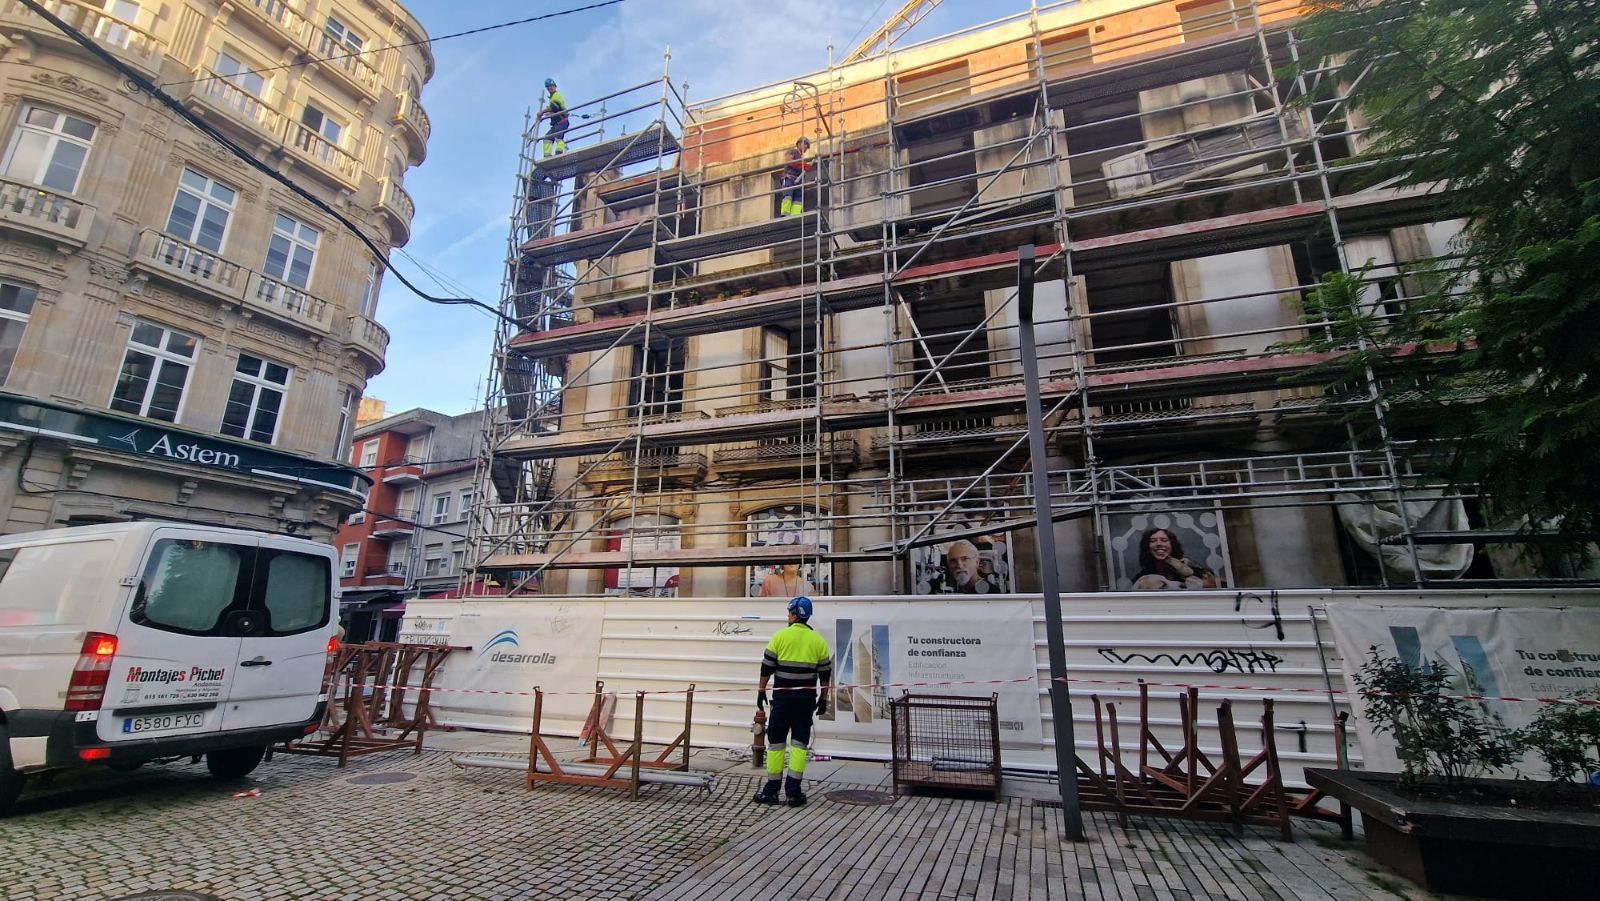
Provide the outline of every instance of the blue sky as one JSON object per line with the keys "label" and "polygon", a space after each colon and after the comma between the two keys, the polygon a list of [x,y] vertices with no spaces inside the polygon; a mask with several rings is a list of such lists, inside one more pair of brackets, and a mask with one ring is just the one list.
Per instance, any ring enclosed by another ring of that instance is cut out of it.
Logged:
{"label": "blue sky", "polygon": [[[421,96],[433,128],[426,163],[408,173],[405,186],[417,205],[411,242],[392,260],[413,282],[439,296],[470,296],[496,305],[503,273],[507,227],[525,109],[536,102],[545,76],[555,77],[571,105],[660,76],[666,48],[671,47],[673,83],[687,83],[691,102],[826,68],[830,39],[841,57],[902,3],[898,0],[682,0],[628,0],[616,6],[435,44],[436,74]],[[422,406],[454,415],[480,404],[488,368],[494,321],[480,310],[428,304],[391,277],[384,282],[377,317],[391,332],[386,371],[369,383],[367,394],[385,400],[391,412]],[[586,4],[586,0],[404,0],[432,37]],[[910,33],[909,42],[924,39],[1027,8],[1024,0],[948,0]]]}

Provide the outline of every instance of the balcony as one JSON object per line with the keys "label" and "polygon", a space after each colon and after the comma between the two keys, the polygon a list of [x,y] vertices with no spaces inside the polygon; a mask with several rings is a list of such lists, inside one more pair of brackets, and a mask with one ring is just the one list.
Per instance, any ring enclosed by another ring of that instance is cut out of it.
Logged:
{"label": "balcony", "polygon": [[353,89],[376,99],[380,96],[381,77],[378,71],[368,60],[367,55],[354,53],[345,44],[326,32],[317,34],[317,47],[315,55],[319,58],[319,68],[344,81]]}
{"label": "balcony", "polygon": [[47,189],[0,179],[0,226],[34,236],[44,236],[65,247],[80,249],[86,244],[95,214],[94,208],[65,195],[58,194]]}
{"label": "balcony", "polygon": [[713,462],[719,474],[775,475],[785,473],[798,474],[817,460],[820,451],[821,466],[852,468],[859,464],[859,453],[856,441],[848,438],[823,440],[820,446],[816,440],[781,440],[767,439],[723,446],[713,451]]}
{"label": "balcony", "polygon": [[141,234],[133,265],[177,283],[195,288],[221,299],[243,303],[252,271],[217,254],[151,229],[147,229]]}
{"label": "balcony", "polygon": [[386,467],[381,480],[386,484],[407,484],[418,483],[422,481],[424,461],[417,458],[408,457]]}
{"label": "balcony", "polygon": [[323,170],[336,176],[343,185],[353,188],[359,184],[361,166],[356,156],[299,122],[289,122],[288,129],[290,145],[303,156],[316,164]]}
{"label": "balcony", "polygon": [[414,202],[395,179],[386,177],[379,180],[380,187],[378,210],[388,216],[392,224],[391,232],[397,245],[404,245],[410,238],[410,227],[414,214]]}
{"label": "balcony", "polygon": [[350,346],[352,350],[367,357],[374,375],[384,368],[386,351],[390,336],[386,329],[374,320],[358,314],[348,317]]}
{"label": "balcony", "polygon": [[[153,75],[158,71],[165,51],[165,42],[156,35],[159,4],[141,4],[132,17],[122,17],[107,9],[105,4],[96,0],[38,0],[44,9],[78,30],[100,42]],[[7,22],[5,29],[9,35],[18,24],[51,44],[77,45],[35,14],[19,0],[5,0],[0,18]]]}
{"label": "balcony", "polygon": [[366,567],[361,574],[360,583],[363,587],[370,586],[402,586],[407,585],[408,567],[405,563],[397,562],[392,562],[375,566]]}
{"label": "balcony", "polygon": [[191,105],[221,112],[231,120],[242,123],[255,132],[269,136],[277,143],[283,140],[288,120],[286,116],[265,99],[249,92],[213,70],[203,66],[194,70],[195,85],[189,100]]}
{"label": "balcony", "polygon": [[636,467],[641,489],[650,490],[659,484],[666,486],[693,486],[703,481],[707,471],[707,460],[703,453],[677,453],[673,454],[649,454],[637,459],[637,468],[633,456],[619,455],[598,460],[594,458],[580,461],[578,470],[585,473],[581,480],[592,486],[632,484]]}
{"label": "balcony", "polygon": [[431,133],[431,123],[423,107],[413,94],[407,92],[399,95],[399,104],[392,123],[402,126],[406,134],[408,144],[412,151],[409,158],[411,165],[420,165],[426,157],[426,145]]}
{"label": "balcony", "polygon": [[415,531],[414,522],[419,511],[407,508],[399,508],[393,514],[375,513],[371,537],[386,541],[399,540],[409,538]]}
{"label": "balcony", "polygon": [[236,9],[274,27],[298,47],[309,50],[316,30],[311,20],[306,17],[300,8],[301,4],[282,0],[242,0],[236,4]]}
{"label": "balcony", "polygon": [[254,286],[247,296],[250,305],[264,310],[276,316],[313,331],[326,332],[331,330],[330,306],[326,301],[311,294],[301,288],[256,272],[253,277]]}

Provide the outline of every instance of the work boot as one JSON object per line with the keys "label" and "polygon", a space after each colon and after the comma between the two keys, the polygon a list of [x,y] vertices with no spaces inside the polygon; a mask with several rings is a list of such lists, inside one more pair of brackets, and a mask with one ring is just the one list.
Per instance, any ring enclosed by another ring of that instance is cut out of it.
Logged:
{"label": "work boot", "polygon": [[776,778],[766,782],[760,791],[752,798],[753,803],[776,806],[780,803],[778,791],[780,783]]}
{"label": "work boot", "polygon": [[800,780],[792,777],[786,777],[784,787],[788,807],[796,808],[804,806],[808,800],[802,790]]}

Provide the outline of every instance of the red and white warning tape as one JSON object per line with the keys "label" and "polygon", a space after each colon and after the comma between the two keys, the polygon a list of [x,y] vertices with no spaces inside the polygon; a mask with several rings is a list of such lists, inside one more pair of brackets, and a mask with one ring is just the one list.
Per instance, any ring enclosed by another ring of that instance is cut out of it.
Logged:
{"label": "red and white warning tape", "polygon": [[[1062,680],[1070,684],[1133,687],[1144,685],[1154,688],[1186,690],[1195,689],[1275,694],[1344,695],[1352,694],[1344,689],[1212,683],[1166,682],[1147,680],[1112,680],[1068,677]],[[986,685],[1001,685],[1034,682],[1032,676],[1011,679],[957,680],[856,684],[837,684],[835,688],[876,690]],[[1578,706],[1600,706],[1600,699],[1584,698],[1524,697],[1468,694],[1447,696],[1459,700],[1573,705]],[[432,686],[427,691],[441,693],[533,697],[536,690],[496,690]],[[719,693],[750,693],[755,689],[744,686],[725,688],[694,688],[696,694]],[[654,689],[631,692],[649,695],[679,695],[688,693],[688,688]],[[545,696],[592,696],[595,692],[591,689],[580,691],[541,691]],[[421,691],[417,686],[379,686],[386,690]],[[773,687],[770,691],[810,690]],[[1370,693],[1379,696],[1386,693]]]}

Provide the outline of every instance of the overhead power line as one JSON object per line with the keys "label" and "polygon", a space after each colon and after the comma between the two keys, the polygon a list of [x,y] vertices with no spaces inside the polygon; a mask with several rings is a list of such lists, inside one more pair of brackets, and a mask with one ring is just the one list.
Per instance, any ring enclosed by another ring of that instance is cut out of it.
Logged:
{"label": "overhead power line", "polygon": [[[587,5],[443,35],[318,58],[312,58],[280,65],[240,71],[234,75],[259,74],[297,68],[303,66],[347,59],[386,51],[433,44],[446,40],[480,34],[621,4],[626,0],[603,0]],[[163,83],[163,88],[217,79],[225,76],[211,75],[193,79]]]}
{"label": "overhead power line", "polygon": [[20,0],[23,4],[93,55],[112,67],[130,83],[154,98],[202,133],[251,166],[279,183],[345,228],[370,251],[374,259],[418,297],[430,303],[479,307],[512,326],[521,326],[514,318],[507,316],[497,308],[474,298],[466,297],[438,297],[421,290],[391,263],[386,253],[353,222],[319,198],[253,155],[227,135],[190,110],[135,69],[121,61],[91,38],[42,7],[37,0]]}

